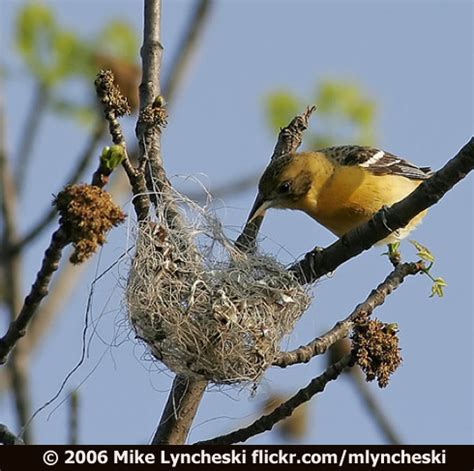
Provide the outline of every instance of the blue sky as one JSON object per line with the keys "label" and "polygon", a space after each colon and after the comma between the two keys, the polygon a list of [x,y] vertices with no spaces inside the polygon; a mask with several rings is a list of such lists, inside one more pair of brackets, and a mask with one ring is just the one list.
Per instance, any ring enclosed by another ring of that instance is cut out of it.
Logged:
{"label": "blue sky", "polygon": [[[309,98],[321,78],[353,79],[376,100],[378,145],[415,163],[439,169],[472,135],[472,5],[468,2],[424,2],[222,1],[217,3],[188,77],[176,100],[163,139],[163,154],[168,175],[203,175],[210,187],[266,166],[275,141],[264,120],[263,97],[272,90],[284,88]],[[473,326],[472,177],[468,177],[432,210],[414,236],[436,255],[435,272],[449,283],[444,299],[429,299],[430,283],[425,276],[410,279],[375,312],[378,319],[399,324],[403,363],[385,390],[370,386],[406,443],[473,443]],[[125,328],[121,286],[127,275],[123,263],[95,283],[92,316],[99,320],[88,358],[67,384],[66,391],[80,385],[81,416],[80,437],[85,443],[142,443],[151,437],[168,394],[171,374],[149,360],[141,346],[137,346]],[[109,242],[89,264],[84,276],[32,361],[33,402],[36,408],[51,398],[80,355],[86,304],[93,280],[116,260],[128,245],[128,226],[112,231]],[[377,247],[339,268],[332,277],[321,280],[314,288],[314,302],[290,338],[291,347],[306,342],[348,314],[388,273],[390,266]],[[316,359],[307,365],[270,371],[253,398],[247,390],[212,388],[204,398],[191,433],[191,441],[203,439],[248,423],[270,390],[292,394],[324,369],[324,360]],[[21,207],[19,226],[26,229],[59,189],[86,137],[74,123],[49,115],[42,124]],[[306,443],[383,443],[379,433],[347,378],[340,378],[310,404],[311,420]],[[316,245],[325,246],[335,237],[301,213],[270,211],[263,226],[263,247],[288,263]],[[9,150],[14,154],[32,94],[32,82],[23,72],[10,41],[16,12],[23,2],[7,0],[2,6],[2,56],[11,72],[5,82]],[[61,24],[81,33],[85,37],[98,31],[111,16],[123,18],[140,32],[142,21],[141,1],[50,1]],[[163,13],[164,74],[169,66],[192,2],[164,0]],[[62,405],[47,419],[57,402],[35,418],[33,425],[39,442],[64,442],[66,435],[66,406]],[[250,191],[222,200],[219,213],[231,236],[242,225],[255,194]],[[25,289],[31,284],[50,234],[42,236],[26,253],[24,269]],[[14,426],[11,397],[3,397],[0,403],[1,421]],[[72,82],[64,89],[73,96],[88,96],[83,88]],[[253,443],[275,443],[279,437],[272,433],[254,437]],[[405,241],[401,253],[414,258],[414,249]],[[317,111],[311,120],[311,128],[318,129]],[[132,137],[133,122],[127,121],[124,127]]]}

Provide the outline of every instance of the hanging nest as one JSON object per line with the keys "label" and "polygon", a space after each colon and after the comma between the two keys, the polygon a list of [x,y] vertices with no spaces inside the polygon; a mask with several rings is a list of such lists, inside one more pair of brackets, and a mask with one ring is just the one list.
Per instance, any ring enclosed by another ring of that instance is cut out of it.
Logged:
{"label": "hanging nest", "polygon": [[[296,322],[309,306],[310,298],[308,293],[280,263],[270,256],[259,254],[247,255],[235,249],[233,242],[226,237],[218,220],[206,210],[176,193],[174,198],[180,214],[164,209],[155,222],[142,222],[137,226],[135,251],[131,265],[126,290],[126,303],[130,320],[137,336],[148,345],[153,355],[173,371],[182,375],[202,378],[217,384],[257,382],[279,353],[282,339],[292,331]],[[165,208],[169,207],[165,198],[159,198],[158,207]]]}

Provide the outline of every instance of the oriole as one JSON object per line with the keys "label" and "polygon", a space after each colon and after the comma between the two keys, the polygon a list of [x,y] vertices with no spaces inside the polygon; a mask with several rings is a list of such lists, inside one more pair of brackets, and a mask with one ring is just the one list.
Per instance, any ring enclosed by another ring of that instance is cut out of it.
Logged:
{"label": "oriole", "polygon": [[[360,146],[337,146],[312,152],[290,153],[274,159],[265,170],[259,182],[257,198],[248,218],[248,223],[258,216],[262,216],[268,208],[294,209],[303,211],[339,237],[362,223],[366,222],[382,207],[391,205],[407,196],[424,180],[430,177],[432,173],[429,167],[419,167],[399,157],[375,148]],[[426,210],[412,219],[407,226],[395,231],[379,243],[393,244],[408,234],[421,220],[425,215]]]}

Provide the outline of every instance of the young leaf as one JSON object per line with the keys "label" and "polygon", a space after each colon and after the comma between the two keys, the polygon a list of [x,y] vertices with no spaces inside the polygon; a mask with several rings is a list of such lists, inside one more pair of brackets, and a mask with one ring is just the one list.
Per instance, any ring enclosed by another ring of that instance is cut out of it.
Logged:
{"label": "young leaf", "polygon": [[101,165],[109,170],[113,170],[119,165],[120,165],[123,160],[125,156],[125,152],[123,146],[119,145],[113,145],[109,147],[108,146],[103,148],[100,158]]}
{"label": "young leaf", "polygon": [[432,263],[435,261],[435,258],[428,248],[420,244],[416,241],[414,240],[410,240],[410,244],[414,245],[418,252],[417,251],[417,256],[422,260]]}
{"label": "young leaf", "polygon": [[299,112],[302,106],[298,99],[290,92],[282,91],[277,91],[267,96],[265,100],[266,115],[272,131],[278,131],[283,126],[287,125],[290,120]]}
{"label": "young leaf", "polygon": [[436,278],[433,284],[431,289],[431,293],[430,297],[438,296],[439,297],[443,297],[444,293],[443,289],[447,286],[447,283],[441,278]]}

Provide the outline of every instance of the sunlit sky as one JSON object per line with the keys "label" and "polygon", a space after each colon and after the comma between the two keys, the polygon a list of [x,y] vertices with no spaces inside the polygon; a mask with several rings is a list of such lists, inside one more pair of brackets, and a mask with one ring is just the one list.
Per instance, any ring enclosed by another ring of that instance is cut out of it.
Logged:
{"label": "sunlit sky", "polygon": [[[173,104],[168,126],[163,134],[163,155],[168,175],[197,175],[210,187],[264,168],[276,142],[265,121],[263,99],[269,91],[284,88],[310,100],[321,78],[353,80],[377,102],[376,136],[378,146],[420,165],[439,169],[472,135],[472,6],[470,2],[443,2],[217,1],[201,44],[185,82]],[[414,237],[436,254],[435,274],[449,282],[443,299],[430,299],[430,281],[421,275],[410,279],[375,312],[378,319],[399,324],[403,363],[385,390],[369,385],[405,443],[473,443],[473,326],[472,177],[467,178],[432,209]],[[126,264],[118,264],[94,284],[91,315],[97,322],[85,363],[72,375],[59,399],[36,416],[32,424],[38,443],[63,443],[67,437],[67,406],[61,402],[67,392],[78,387],[80,402],[80,440],[85,443],[144,443],[152,436],[168,394],[172,374],[148,359],[127,329],[122,301]],[[132,208],[127,200],[124,207],[130,215],[127,225],[111,232],[108,244],[90,262],[76,289],[33,357],[31,367],[33,404],[36,409],[52,398],[81,355],[82,335],[87,302],[93,281],[117,260],[130,244],[129,233],[133,224]],[[391,269],[379,246],[342,266],[314,287],[314,302],[291,337],[290,347],[305,343],[347,315]],[[293,393],[325,369],[325,359],[316,359],[307,365],[269,371],[253,397],[247,389],[213,387],[204,397],[189,438],[192,442],[234,429],[254,419],[269,392]],[[56,193],[85,143],[85,130],[74,123],[50,114],[43,121],[19,214],[20,229],[27,229]],[[341,377],[310,403],[310,425],[304,443],[384,443],[349,378]],[[11,44],[15,16],[23,1],[2,1],[1,28],[2,59],[8,68],[5,83],[9,155],[14,157],[34,88]],[[269,213],[262,228],[263,246],[287,264],[316,245],[324,246],[334,241],[334,236],[301,213],[274,211]],[[124,18],[141,34],[142,8],[139,1],[65,1],[45,2],[52,6],[60,24],[85,36],[96,34],[110,18]],[[165,75],[190,11],[191,1],[164,1],[162,19]],[[222,198],[218,212],[232,237],[244,221],[255,194],[254,190]],[[31,285],[51,232],[42,235],[26,253],[24,268],[25,290]],[[12,399],[8,394],[0,402],[1,421],[16,431]],[[71,81],[63,90],[72,96],[89,97],[83,86]],[[274,432],[254,437],[250,443],[278,443],[282,439]],[[415,250],[405,241],[401,253],[407,258],[415,257]],[[133,121],[129,120],[123,124],[132,141]],[[317,112],[311,120],[311,128],[318,129]]]}

